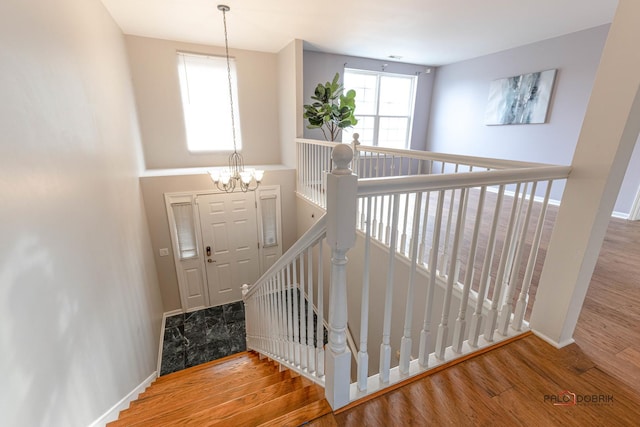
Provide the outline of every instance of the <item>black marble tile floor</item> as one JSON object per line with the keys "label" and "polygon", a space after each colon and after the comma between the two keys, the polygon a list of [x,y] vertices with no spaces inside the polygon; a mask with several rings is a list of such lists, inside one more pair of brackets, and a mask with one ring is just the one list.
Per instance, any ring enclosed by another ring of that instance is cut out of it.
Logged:
{"label": "black marble tile floor", "polygon": [[246,350],[245,319],[243,302],[237,302],[188,313],[166,317],[162,355],[161,369],[160,376],[234,354]]}

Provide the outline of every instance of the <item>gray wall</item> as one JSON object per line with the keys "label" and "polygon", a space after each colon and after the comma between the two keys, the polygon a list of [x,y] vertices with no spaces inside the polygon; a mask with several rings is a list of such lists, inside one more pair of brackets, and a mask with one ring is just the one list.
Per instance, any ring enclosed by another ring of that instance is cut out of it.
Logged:
{"label": "gray wall", "polygon": [[[436,70],[427,147],[431,151],[570,165],[573,156],[601,54],[608,31],[608,25],[595,28],[486,56],[441,67]],[[547,123],[534,125],[484,126],[484,116],[488,95],[489,83],[495,79],[554,68],[558,70]],[[640,153],[634,153],[615,210],[621,212],[628,213],[640,182]],[[562,185],[556,185],[552,197],[558,201],[561,197]]]}
{"label": "gray wall", "polygon": [[[429,73],[424,72],[429,66],[402,63],[324,53],[305,50],[303,56],[303,104],[308,104],[312,102],[311,98],[318,83],[322,83],[332,80],[336,72],[339,72],[342,78],[345,67],[368,70],[381,71],[384,63],[389,65],[384,68],[386,72],[402,74],[418,75],[418,83],[416,91],[415,111],[411,144],[411,149],[422,150],[426,149],[426,139],[433,84],[433,72]],[[308,123],[304,119],[304,138],[325,140],[319,129],[305,129]],[[356,95],[356,114],[357,110],[357,93]]]}
{"label": "gray wall", "polygon": [[156,371],[162,308],[138,178],[142,160],[134,100],[123,36],[99,0],[3,1],[0,5],[0,130],[0,374],[0,426],[88,426]]}

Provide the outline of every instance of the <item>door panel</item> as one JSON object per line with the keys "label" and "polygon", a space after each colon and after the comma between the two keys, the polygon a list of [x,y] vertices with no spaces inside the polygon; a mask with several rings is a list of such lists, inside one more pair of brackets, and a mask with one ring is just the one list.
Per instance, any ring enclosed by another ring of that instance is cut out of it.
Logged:
{"label": "door panel", "polygon": [[255,200],[254,193],[227,193],[199,196],[198,201],[204,250],[205,255],[207,246],[211,248],[211,255],[205,257],[205,261],[210,302],[211,306],[241,300],[241,286],[246,283],[253,284],[259,277],[258,239]]}

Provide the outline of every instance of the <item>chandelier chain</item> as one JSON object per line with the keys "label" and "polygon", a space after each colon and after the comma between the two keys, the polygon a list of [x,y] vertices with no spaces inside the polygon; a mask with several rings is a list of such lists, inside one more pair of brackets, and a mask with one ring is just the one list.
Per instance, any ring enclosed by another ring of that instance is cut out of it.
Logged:
{"label": "chandelier chain", "polygon": [[232,79],[230,67],[230,59],[228,41],[228,37],[226,16],[226,12],[228,9],[228,7],[219,7],[223,14],[224,33],[225,43],[225,48],[227,67],[227,73],[229,90],[230,110],[231,114],[232,132],[234,151],[235,152],[237,151],[236,144],[236,139],[235,118],[233,100]]}

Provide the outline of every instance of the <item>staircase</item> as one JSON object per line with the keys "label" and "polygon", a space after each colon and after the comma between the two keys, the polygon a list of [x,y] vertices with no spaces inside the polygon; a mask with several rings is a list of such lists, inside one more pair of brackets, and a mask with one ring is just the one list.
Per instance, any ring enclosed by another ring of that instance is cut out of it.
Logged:
{"label": "staircase", "polygon": [[267,359],[260,359],[256,353],[245,352],[160,377],[132,402],[129,408],[121,412],[118,420],[107,425],[111,427],[122,426],[216,426],[220,425],[285,426],[298,426],[332,411],[324,396],[324,389],[290,370],[281,371],[277,364]]}

